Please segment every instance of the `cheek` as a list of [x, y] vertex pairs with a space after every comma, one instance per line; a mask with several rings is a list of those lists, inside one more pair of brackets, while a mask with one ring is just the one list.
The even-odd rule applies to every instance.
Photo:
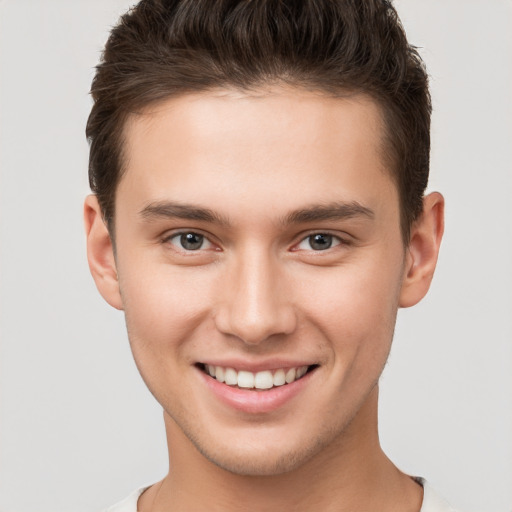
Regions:
[[358, 265], [349, 265], [331, 269], [323, 275], [318, 274], [302, 281], [303, 313], [323, 334], [325, 339], [330, 340], [335, 359], [342, 360], [343, 365], [354, 364], [357, 359], [370, 365], [374, 360], [376, 365], [384, 364], [391, 344], [398, 306], [401, 278], [400, 256], [391, 259], [388, 254], [388, 265], [383, 264], [385, 257], [372, 259]]
[[189, 356], [192, 346], [198, 338], [206, 338], [197, 334], [209, 324], [207, 318], [209, 309], [205, 283], [201, 280], [195, 279], [186, 272], [164, 267], [145, 272], [144, 267], [139, 267], [136, 274], [121, 273], [120, 282], [129, 341], [134, 360], [141, 375], [148, 388], [160, 403], [179, 403], [172, 390], [180, 390], [180, 394], [187, 394], [187, 386], [181, 376], [193, 362]]
[[134, 355], [143, 356], [142, 352], [161, 354], [170, 349], [175, 350], [204, 322], [210, 308], [210, 292], [211, 284], [201, 272], [196, 272], [169, 266], [139, 265], [133, 264], [133, 273], [128, 266], [120, 268], [120, 285], [128, 332]]
[[309, 304], [308, 309], [314, 310], [326, 318], [328, 322], [338, 323], [342, 320], [345, 325], [353, 325], [364, 330], [365, 324], [372, 318], [376, 320], [387, 318], [397, 310], [401, 281], [401, 271], [398, 267], [385, 268], [378, 264], [368, 264], [364, 266], [351, 266], [335, 268], [325, 273], [320, 272], [304, 276], [301, 280], [300, 292], [303, 298], [301, 302]]

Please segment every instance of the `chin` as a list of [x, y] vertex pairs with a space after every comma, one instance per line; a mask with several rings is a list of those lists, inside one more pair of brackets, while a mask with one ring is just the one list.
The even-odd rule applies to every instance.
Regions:
[[251, 446], [247, 444], [243, 446], [234, 445], [218, 450], [210, 450], [199, 443], [192, 441], [200, 453], [207, 459], [218, 467], [231, 473], [242, 476], [275, 476], [291, 472], [301, 467], [324, 451], [334, 440], [329, 436], [324, 436], [315, 440], [309, 439], [305, 442], [297, 442], [295, 446], [283, 446], [282, 439], [278, 446], [272, 446], [267, 443], [261, 443], [257, 441]]
[[300, 453], [294, 452], [269, 456], [268, 452], [255, 455], [241, 455], [231, 454], [228, 456], [212, 456], [206, 453], [202, 453], [208, 460], [217, 466], [231, 473], [242, 476], [274, 476], [287, 473], [296, 469], [306, 462], [310, 457]]

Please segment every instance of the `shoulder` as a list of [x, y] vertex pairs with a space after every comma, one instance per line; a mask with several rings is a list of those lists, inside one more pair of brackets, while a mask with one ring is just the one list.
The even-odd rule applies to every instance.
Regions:
[[422, 485], [424, 490], [423, 503], [420, 512], [459, 512], [449, 505], [425, 480], [421, 478], [415, 479]]
[[127, 497], [123, 500], [112, 506], [102, 511], [103, 512], [137, 512], [137, 503], [140, 496], [148, 487], [142, 487], [133, 492]]

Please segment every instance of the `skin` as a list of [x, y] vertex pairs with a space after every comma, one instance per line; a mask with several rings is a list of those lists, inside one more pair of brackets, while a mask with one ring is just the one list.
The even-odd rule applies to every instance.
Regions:
[[[113, 307], [124, 310], [133, 355], [144, 380], [164, 410], [170, 461], [170, 474], [140, 497], [139, 511], [252, 510], [419, 511], [423, 489], [393, 465], [380, 449], [377, 426], [378, 380], [390, 351], [397, 310], [417, 303], [429, 289], [443, 231], [443, 197], [436, 192], [424, 198], [424, 215], [412, 226], [410, 243], [401, 239], [398, 192], [381, 152], [383, 130], [379, 107], [364, 95], [341, 99], [283, 86], [248, 94], [228, 89], [173, 98], [129, 119], [125, 129], [125, 172], [116, 191], [115, 252], [95, 196], [86, 199], [85, 212], [89, 263], [99, 291]], [[197, 363], [234, 360], [263, 365], [282, 360], [317, 365], [296, 395], [274, 411], [256, 414], [235, 409], [221, 402], [208, 387]], [[205, 243], [197, 250], [184, 249], [179, 234], [193, 232], [204, 236]], [[311, 234], [332, 235], [332, 246], [324, 251], [311, 246]]]

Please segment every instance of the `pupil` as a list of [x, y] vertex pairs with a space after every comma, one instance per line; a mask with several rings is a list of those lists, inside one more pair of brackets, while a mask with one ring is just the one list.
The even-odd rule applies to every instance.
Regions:
[[313, 249], [318, 250], [324, 250], [329, 249], [332, 245], [332, 236], [327, 234], [317, 234], [310, 236], [310, 245]]
[[199, 249], [202, 245], [203, 241], [203, 236], [195, 233], [188, 233], [181, 235], [180, 240], [182, 247], [188, 250], [195, 250]]

